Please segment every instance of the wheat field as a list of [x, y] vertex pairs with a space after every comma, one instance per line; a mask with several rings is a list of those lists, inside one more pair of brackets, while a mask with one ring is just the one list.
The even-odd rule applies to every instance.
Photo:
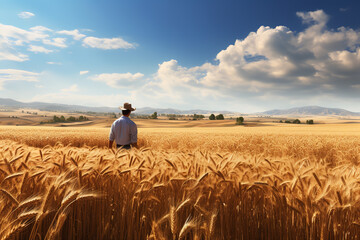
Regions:
[[355, 125], [284, 126], [249, 128], [239, 127], [233, 128], [139, 129], [139, 148], [128, 151], [120, 149], [110, 149], [106, 147], [109, 128], [0, 127], [0, 239], [205, 239], [360, 239], [360, 183], [359, 179], [360, 143], [360, 126]]

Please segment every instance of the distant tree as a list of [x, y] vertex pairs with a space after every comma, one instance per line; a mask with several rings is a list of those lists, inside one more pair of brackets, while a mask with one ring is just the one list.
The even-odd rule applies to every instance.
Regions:
[[60, 122], [65, 122], [65, 117], [62, 115], [60, 118]]
[[281, 121], [280, 119], [280, 123], [283, 123], [282, 119]]
[[285, 120], [285, 123], [291, 123], [291, 121], [289, 120]]
[[314, 124], [314, 122], [311, 118], [310, 120], [308, 120], [307, 119], [306, 124]]
[[53, 122], [60, 122], [60, 118], [55, 115], [53, 117]]
[[292, 122], [295, 124], [300, 124], [302, 122], [298, 119], [296, 119]]
[[196, 120], [205, 118], [205, 116], [204, 115], [200, 115], [194, 114], [193, 116], [193, 120]]
[[76, 118], [72, 116], [71, 116], [67, 118], [67, 121], [71, 122], [75, 122], [76, 120]]
[[152, 119], [157, 119], [158, 117], [157, 116], [157, 112], [155, 112], [149, 117]]
[[216, 118], [214, 114], [212, 114], [209, 116], [209, 120], [215, 120]]
[[224, 120], [224, 118], [223, 114], [220, 114], [216, 116], [216, 120]]
[[244, 123], [244, 118], [243, 117], [239, 117], [237, 118], [236, 119], [236, 125], [243, 125], [244, 124], [243, 121]]

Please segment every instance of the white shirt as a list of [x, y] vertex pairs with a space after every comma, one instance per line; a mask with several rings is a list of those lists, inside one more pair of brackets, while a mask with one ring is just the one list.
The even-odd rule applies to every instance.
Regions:
[[116, 144], [119, 145], [126, 145], [137, 142], [137, 127], [135, 123], [127, 117], [123, 116], [118, 119], [114, 121], [111, 127], [109, 138], [110, 142], [116, 140]]

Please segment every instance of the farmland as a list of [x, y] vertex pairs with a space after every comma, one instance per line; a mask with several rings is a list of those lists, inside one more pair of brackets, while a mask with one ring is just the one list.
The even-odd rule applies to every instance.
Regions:
[[282, 124], [264, 125], [260, 127], [240, 127], [139, 128], [139, 148], [129, 151], [106, 148], [109, 128], [101, 127], [32, 127], [0, 126], [0, 133], [0, 239], [360, 239], [360, 184], [358, 180], [360, 155], [360, 124], [347, 124], [291, 125]]

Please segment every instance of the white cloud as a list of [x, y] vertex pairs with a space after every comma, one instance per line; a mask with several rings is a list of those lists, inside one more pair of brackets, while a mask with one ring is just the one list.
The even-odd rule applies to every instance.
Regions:
[[73, 84], [75, 85], [71, 85], [69, 88], [61, 89], [62, 92], [78, 92], [79, 90], [77, 84]]
[[60, 48], [67, 48], [68, 46], [66, 42], [67, 38], [52, 37], [56, 34], [61, 34], [71, 36], [76, 40], [82, 40], [82, 45], [86, 47], [105, 49], [117, 49], [122, 48], [126, 49], [135, 47], [135, 45], [127, 42], [120, 38], [105, 38], [87, 37], [77, 29], [70, 31], [64, 30], [56, 32], [44, 26], [36, 26], [32, 27], [28, 30], [23, 29], [10, 25], [0, 24], [0, 61], [5, 60], [21, 62], [29, 60], [29, 56], [23, 53], [19, 52], [20, 47], [27, 47], [28, 50], [34, 52], [39, 52], [48, 53], [52, 51], [39, 44], [54, 46]]
[[10, 43], [15, 43], [16, 41], [20, 41], [15, 45], [21, 45], [19, 44], [27, 43], [33, 41], [38, 41], [47, 37], [48, 37], [48, 35], [43, 33], [37, 32], [28, 31], [20, 28], [14, 27], [16, 26], [1, 24], [0, 22], [0, 36], [2, 41], [6, 41]]
[[80, 73], [80, 75], [84, 75], [90, 72], [86, 70], [87, 71], [80, 71], [79, 75]]
[[22, 12], [18, 14], [18, 17], [25, 19], [31, 18], [32, 17], [36, 15], [30, 12]]
[[28, 49], [28, 51], [30, 51], [36, 53], [46, 53], [46, 54], [54, 51], [52, 50], [50, 50], [45, 48], [41, 46], [30, 45]]
[[36, 82], [38, 81], [39, 73], [31, 72], [22, 70], [14, 69], [0, 69], [0, 90], [4, 89], [3, 88], [3, 84], [6, 82], [13, 81], [19, 81]]
[[2, 24], [0, 22], [0, 60], [16, 61], [20, 62], [29, 60], [29, 56], [23, 53], [18, 50], [20, 46], [27, 46], [28, 50], [36, 53], [40, 52], [44, 53], [48, 53], [53, 51], [39, 45], [40, 43], [57, 47], [62, 48], [68, 47], [66, 43], [66, 38], [50, 38], [49, 34], [53, 35], [53, 30], [43, 26], [39, 26], [31, 27], [30, 31], [16, 27], [15, 26]]
[[26, 61], [30, 58], [28, 56], [22, 53], [19, 53], [16, 49], [17, 46], [22, 46], [26, 43], [27, 44], [34, 41], [39, 41], [45, 38], [49, 35], [38, 32], [27, 31], [17, 27], [9, 25], [0, 24], [0, 60], [6, 60], [22, 62], [22, 61]]
[[121, 38], [103, 38], [89, 37], [85, 37], [87, 38], [83, 39], [83, 46], [87, 47], [105, 49], [107, 50], [112, 49], [126, 49], [135, 48], [135, 45], [126, 41]]
[[60, 65], [63, 63], [57, 62], [47, 62], [47, 64], [52, 65]]
[[73, 37], [75, 40], [79, 40], [85, 37], [86, 36], [85, 34], [81, 34], [78, 29], [75, 29], [71, 31], [67, 30], [57, 31], [58, 34], [68, 35]]
[[86, 32], [94, 32], [94, 30], [86, 28], [87, 29], [80, 29], [81, 31]]
[[324, 25], [326, 24], [329, 18], [328, 15], [325, 14], [323, 10], [316, 10], [318, 11], [301, 12], [297, 12], [297, 16], [299, 16], [304, 21], [302, 22], [310, 24], [312, 23]]
[[349, 8], [340, 8], [339, 11], [341, 12], [345, 12], [349, 10]]
[[46, 27], [42, 26], [34, 26], [36, 27], [31, 27], [30, 30], [36, 33], [41, 33], [39, 34], [46, 32], [50, 32], [54, 31]]
[[43, 43], [45, 44], [54, 46], [62, 48], [66, 48], [67, 46], [65, 42], [66, 42], [66, 38], [54, 38], [52, 39], [43, 39]]
[[2, 44], [0, 40], [0, 60], [7, 60], [12, 61], [21, 62], [29, 60], [29, 56], [21, 53], [18, 53], [17, 51], [10, 47], [5, 44]]
[[92, 80], [106, 83], [109, 86], [115, 88], [123, 88], [131, 86], [129, 85], [134, 85], [138, 84], [138, 81], [142, 79], [144, 75], [140, 73], [138, 73], [132, 74], [128, 72], [129, 73], [105, 73], [97, 75], [94, 76], [89, 79], [93, 79]]
[[215, 101], [220, 98], [222, 102], [229, 97], [221, 91], [203, 85], [201, 81], [212, 67], [210, 64], [205, 64], [199, 67], [188, 68], [180, 66], [176, 60], [169, 60], [171, 61], [166, 61], [159, 65], [158, 71], [154, 75], [153, 80], [146, 83], [141, 84], [138, 89], [132, 91], [133, 95], [141, 99], [150, 99], [154, 102], [162, 103], [163, 102], [180, 105], [202, 104], [207, 101]]

